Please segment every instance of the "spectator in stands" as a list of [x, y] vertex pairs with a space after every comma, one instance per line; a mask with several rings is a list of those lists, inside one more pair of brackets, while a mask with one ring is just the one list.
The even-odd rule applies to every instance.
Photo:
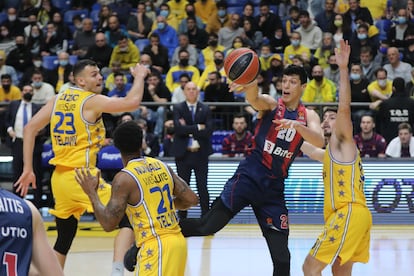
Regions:
[[10, 102], [12, 101], [21, 99], [21, 92], [19, 88], [15, 85], [13, 84], [11, 75], [7, 74], [1, 74], [0, 77], [1, 81], [0, 92], [0, 102]]
[[76, 36], [74, 38], [72, 49], [72, 55], [76, 55], [79, 59], [85, 58], [86, 55], [89, 48], [95, 45], [95, 37], [96, 33], [93, 30], [93, 23], [92, 19], [88, 18], [84, 18], [82, 21], [82, 30], [77, 32], [76, 31]]
[[[186, 16], [186, 10], [187, 0], [168, 0], [167, 3], [170, 9], [171, 15], [176, 17], [176, 18], [179, 24]], [[178, 27], [177, 25], [177, 29], [178, 31]]]
[[185, 73], [182, 73], [179, 78], [180, 84], [180, 86], [176, 87], [173, 92], [172, 94], [171, 101], [173, 104], [185, 101], [184, 88], [185, 84], [191, 81], [191, 79], [189, 75]]
[[395, 26], [391, 27], [387, 35], [387, 39], [390, 43], [390, 47], [395, 47], [401, 50], [401, 51], [407, 46], [406, 44], [405, 37], [408, 30], [412, 30], [414, 27], [414, 23], [408, 20], [407, 13], [408, 13], [407, 9], [403, 8], [402, 8], [398, 10], [396, 24]]
[[26, 46], [32, 55], [40, 55], [42, 41], [44, 40], [43, 33], [43, 32], [39, 26], [37, 25], [33, 25], [30, 29], [30, 33], [28, 37], [27, 36], [27, 41]]
[[385, 153], [387, 157], [400, 158], [407, 158], [414, 157], [414, 138], [412, 134], [412, 126], [407, 123], [402, 123], [398, 125], [398, 136], [392, 139], [389, 143], [386, 149]]
[[172, 58], [171, 62], [171, 66], [176, 66], [179, 62], [179, 57], [178, 55], [180, 50], [185, 49], [189, 54], [189, 65], [194, 66], [198, 65], [197, 64], [198, 58], [198, 54], [196, 48], [192, 45], [190, 43], [188, 36], [185, 34], [180, 34], [179, 37], [179, 44], [175, 49]]
[[[151, 0], [146, 0], [145, 2], [144, 0], [145, 8], [145, 13], [148, 18], [150, 18], [154, 23], [156, 20], [156, 9], [158, 9], [159, 5], [164, 1], [162, 0], [153, 1]], [[160, 3], [157, 3], [158, 2]]]
[[151, 58], [152, 62], [152, 66], [160, 72], [160, 74], [166, 74], [168, 71], [170, 67], [169, 60], [169, 55], [168, 50], [165, 46], [160, 43], [160, 38], [159, 34], [155, 33], [150, 34], [150, 44], [144, 47], [143, 52], [143, 54], [148, 54]]
[[[177, 32], [179, 23], [180, 22], [174, 14], [172, 14], [170, 8], [168, 4], [164, 3], [160, 5], [159, 12], [159, 16], [165, 17], [163, 18], [166, 20], [164, 20], [166, 24], [167, 24]], [[157, 21], [159, 20], [156, 20], [152, 29], [154, 31], [156, 28], [157, 30]]]
[[145, 66], [149, 69], [152, 74], [156, 74], [161, 75], [161, 73], [152, 65], [152, 61], [150, 56], [147, 54], [142, 54], [139, 63]]
[[63, 39], [68, 40], [73, 40], [74, 36], [73, 37], [72, 32], [68, 25], [64, 22], [63, 21], [61, 12], [57, 11], [58, 12], [53, 13], [52, 21], [55, 25], [56, 27], [56, 32], [57, 32], [61, 35]]
[[57, 31], [55, 24], [51, 22], [48, 22], [46, 28], [46, 32], [43, 37], [43, 40], [41, 41], [40, 50], [40, 54], [43, 56], [53, 55], [57, 55], [60, 51], [66, 51], [68, 46], [67, 41], [63, 39], [63, 37]]
[[[143, 102], [165, 103], [171, 101], [171, 94], [170, 90], [166, 87], [159, 74], [151, 74], [147, 77], [145, 89], [144, 88]], [[162, 137], [163, 133], [163, 127], [168, 106], [159, 104], [161, 105], [153, 105], [147, 106], [147, 113], [149, 115], [144, 118], [151, 123], [154, 134], [160, 138]], [[135, 116], [136, 118], [140, 117], [138, 112]]]
[[[111, 72], [107, 77], [105, 81], [105, 87], [106, 87], [108, 91], [113, 90], [115, 87], [115, 79], [114, 75], [117, 73], [121, 72], [121, 65], [119, 61], [116, 60], [111, 63], [111, 69], [110, 67]], [[127, 82], [127, 80], [126, 75], [124, 81]]]
[[252, 147], [253, 140], [253, 136], [251, 132], [247, 129], [248, 125], [247, 124], [246, 117], [242, 114], [236, 114], [233, 118], [232, 128], [235, 132], [223, 138], [222, 145], [222, 155], [229, 157], [244, 157], [250, 154]]
[[[207, 22], [206, 29], [207, 33], [214, 33], [218, 34], [219, 30], [225, 26], [230, 26], [231, 22], [231, 15], [227, 13], [227, 2], [222, 0], [221, 0], [216, 3], [217, 8], [216, 12], [210, 15]], [[199, 15], [198, 12], [197, 15]]]
[[204, 28], [205, 28], [205, 25], [200, 17], [195, 14], [195, 9], [194, 4], [190, 3], [187, 3], [185, 7], [185, 12], [186, 14], [185, 18], [183, 18], [179, 24], [178, 31], [179, 34], [186, 33], [188, 34], [188, 23], [187, 19], [189, 18], [193, 18], [194, 20], [194, 25], [193, 29], [198, 29], [202, 30], [206, 33], [207, 33]]
[[[6, 116], [6, 127], [9, 138], [9, 144], [13, 158], [12, 166], [13, 170], [13, 183], [16, 182], [23, 171], [23, 129], [26, 123], [40, 110], [41, 106], [33, 103], [31, 101], [33, 94], [33, 88], [29, 85], [25, 85], [22, 90], [20, 99], [12, 101], [9, 106]], [[34, 197], [33, 203], [37, 208], [41, 208], [42, 194], [42, 181], [43, 175], [41, 166], [42, 154], [45, 131], [41, 131], [36, 138], [33, 157], [34, 171], [36, 175], [36, 188], [33, 193]], [[16, 188], [13, 187], [13, 191], [16, 195]], [[26, 117], [24, 116], [24, 112], [26, 112]]]
[[115, 15], [111, 15], [108, 20], [108, 24], [109, 28], [110, 29], [105, 32], [106, 39], [108, 44], [113, 48], [117, 45], [121, 37], [127, 37], [128, 39], [128, 35], [127, 31], [122, 28], [121, 28], [118, 17]]
[[376, 63], [380, 64], [382, 66], [389, 63], [388, 61], [387, 54], [389, 46], [389, 42], [387, 41], [382, 41], [381, 40], [380, 45], [377, 51], [377, 54], [374, 59]]
[[109, 67], [111, 57], [113, 49], [107, 44], [105, 35], [101, 32], [99, 32], [95, 34], [95, 43], [91, 46], [89, 47], [87, 52], [85, 56], [85, 58], [93, 60], [97, 63], [98, 66], [101, 70], [105, 68]]
[[214, 64], [212, 65], [207, 66], [204, 70], [198, 82], [198, 86], [201, 91], [203, 91], [209, 83], [209, 74], [213, 72], [219, 72], [221, 75], [221, 82], [225, 84], [227, 83], [226, 72], [225, 74], [224, 65], [224, 53], [221, 51], [215, 51], [214, 54]]
[[404, 79], [406, 83], [410, 82], [411, 80], [411, 74], [410, 74], [412, 67], [411, 65], [407, 63], [400, 60], [400, 54], [398, 48], [394, 47], [390, 47], [387, 51], [387, 56], [389, 63], [390, 64], [386, 64], [382, 67], [387, 71], [388, 75], [388, 79], [393, 80], [398, 77], [400, 77]]
[[342, 14], [336, 14], [332, 25], [331, 24], [329, 30], [333, 35], [333, 39], [335, 43], [335, 47], [339, 49], [339, 44], [342, 39], [345, 40], [350, 41], [352, 34], [351, 26], [349, 25], [344, 25], [344, 15]]
[[336, 13], [334, 12], [335, 4], [335, 0], [325, 0], [325, 9], [323, 9], [315, 16], [315, 20], [317, 24], [323, 32], [329, 32], [329, 27], [333, 24], [335, 17]]
[[[184, 19], [186, 23], [186, 31], [181, 33], [182, 34], [186, 34], [188, 37], [190, 45], [192, 46], [199, 52], [203, 49], [207, 47], [208, 38], [208, 34], [203, 28], [199, 28], [194, 17], [190, 16], [185, 19]], [[197, 54], [197, 60], [198, 58], [198, 52]]]
[[296, 31], [292, 33], [291, 38], [291, 45], [290, 45], [285, 48], [284, 55], [284, 64], [285, 66], [289, 65], [293, 63], [292, 59], [293, 59], [295, 55], [298, 55], [302, 57], [304, 61], [309, 62], [311, 57], [311, 54], [310, 49], [301, 44], [301, 35], [300, 33]]
[[110, 64], [111, 64], [115, 61], [120, 61], [121, 71], [125, 74], [129, 74], [130, 68], [134, 66], [138, 63], [140, 58], [140, 54], [139, 50], [135, 44], [126, 36], [120, 36], [117, 44], [114, 48], [111, 55]]
[[157, 157], [159, 154], [160, 150], [159, 137], [157, 136], [148, 129], [147, 121], [141, 118], [135, 120], [142, 130], [143, 137], [142, 150], [142, 155], [152, 157]]
[[109, 19], [112, 14], [112, 12], [111, 8], [107, 5], [102, 5], [99, 12], [98, 18], [97, 32], [101, 32], [105, 33], [105, 32], [110, 30], [109, 25]]
[[[218, 33], [218, 43], [223, 46], [227, 49], [231, 48], [233, 41], [236, 37], [246, 37], [246, 35], [243, 28], [239, 26], [240, 15], [236, 14], [231, 14], [230, 17], [230, 24], [229, 24], [225, 26], [221, 27]], [[244, 40], [244, 43], [246, 43], [246, 40]]]
[[367, 24], [362, 24], [358, 26], [358, 27], [353, 39], [352, 39], [350, 44], [351, 48], [351, 52], [350, 61], [353, 63], [360, 63], [360, 49], [365, 46], [369, 46], [372, 51], [372, 55], [374, 56], [376, 55], [376, 51], [374, 50], [378, 49], [378, 46], [376, 38], [370, 38], [368, 35], [368, 28], [369, 28]]
[[172, 57], [173, 54], [175, 49], [179, 44], [177, 32], [173, 27], [168, 24], [164, 16], [158, 16], [156, 21], [157, 23], [157, 27], [153, 32], [153, 34], [158, 34], [160, 43], [168, 49], [168, 57]]
[[390, 2], [386, 0], [369, 1], [371, 0], [362, 0], [361, 2], [361, 6], [367, 7], [370, 12], [374, 21], [376, 21], [380, 19], [385, 13], [387, 8], [387, 2]]
[[252, 28], [252, 29], [257, 30], [258, 28], [257, 23], [254, 16], [254, 12], [255, 8], [254, 4], [250, 1], [247, 1], [243, 6], [243, 10], [240, 19], [240, 26], [243, 26], [243, 23], [246, 19], [253, 23]]
[[18, 77], [15, 68], [9, 65], [6, 65], [6, 55], [5, 51], [1, 50], [0, 51], [0, 76], [4, 74], [7, 74], [11, 76], [12, 82], [13, 84], [17, 85], [18, 83]]
[[11, 7], [7, 9], [7, 18], [5, 22], [3, 23], [8, 29], [11, 37], [14, 38], [18, 35], [23, 35], [24, 33], [24, 29], [25, 25], [17, 16], [17, 11], [15, 8]]
[[267, 75], [267, 77], [272, 83], [276, 83], [276, 81], [277, 79], [282, 77], [283, 75], [283, 69], [284, 69], [282, 57], [278, 54], [275, 54], [271, 56], [270, 61], [270, 66], [268, 70], [266, 71]]
[[277, 99], [277, 93], [274, 85], [271, 81], [271, 79], [267, 78], [267, 75], [265, 71], [261, 71], [257, 77], [256, 79], [257, 79], [259, 94], [265, 94], [269, 95], [274, 98]]
[[214, 65], [214, 55], [215, 51], [220, 51], [224, 52], [225, 51], [225, 47], [223, 45], [219, 45], [218, 42], [218, 35], [213, 33], [210, 33], [208, 39], [208, 46], [201, 51], [201, 53], [203, 56], [205, 67], [206, 68], [210, 65]]
[[43, 64], [42, 57], [39, 55], [32, 55], [31, 62], [31, 66], [29, 66], [25, 69], [24, 73], [21, 78], [19, 84], [20, 88], [24, 86], [22, 85], [31, 84], [31, 79], [32, 75], [35, 70], [40, 71], [41, 71], [44, 76], [46, 76], [45, 80], [48, 80], [46, 74], [46, 69], [44, 69]]
[[365, 46], [361, 48], [360, 53], [360, 58], [362, 70], [364, 75], [366, 79], [370, 82], [374, 81], [375, 75], [376, 70], [380, 68], [382, 66], [376, 62], [373, 58], [372, 54], [372, 50], [369, 46]]
[[69, 76], [72, 71], [73, 67], [69, 62], [69, 54], [66, 52], [61, 51], [58, 55], [58, 65], [55, 69], [46, 71], [46, 74], [48, 82], [54, 87], [55, 91], [59, 91], [62, 85], [67, 82], [69, 81]]
[[3, 24], [0, 25], [0, 50], [2, 50], [6, 52], [7, 54], [11, 51], [14, 46], [14, 39], [11, 35], [9, 31], [7, 26]]
[[165, 83], [166, 83], [167, 88], [171, 91], [173, 91], [176, 87], [180, 85], [179, 82], [179, 77], [182, 73], [186, 73], [190, 75], [191, 79], [192, 82], [197, 83], [198, 83], [200, 77], [198, 68], [190, 65], [188, 64], [189, 60], [189, 54], [187, 50], [183, 49], [182, 48], [179, 52], [179, 64], [175, 66], [172, 66], [166, 75]]
[[75, 37], [77, 33], [82, 31], [82, 19], [81, 15], [77, 14], [72, 17], [73, 34], [72, 36]]
[[352, 31], [356, 31], [357, 27], [355, 20], [355, 18], [359, 17], [361, 18], [365, 18], [365, 20], [369, 25], [373, 25], [373, 20], [370, 11], [365, 7], [361, 7], [360, 4], [360, 0], [349, 0], [349, 9], [344, 14], [343, 26], [351, 26]]
[[336, 57], [334, 53], [332, 53], [329, 57], [327, 61], [328, 61], [327, 68], [324, 68], [324, 76], [328, 79], [332, 81], [338, 88], [339, 86], [339, 68], [336, 62]]
[[368, 87], [368, 91], [370, 95], [372, 103], [370, 107], [372, 109], [376, 109], [377, 107], [381, 102], [382, 101], [387, 99], [391, 97], [392, 91], [392, 81], [387, 78], [387, 71], [383, 68], [381, 67], [375, 72], [376, 80], [370, 83]]
[[405, 35], [406, 46], [403, 51], [402, 53], [403, 55], [402, 61], [403, 61], [410, 64], [412, 66], [414, 66], [414, 29], [411, 29], [407, 31]]
[[285, 32], [283, 28], [277, 27], [279, 28], [276, 28], [274, 36], [270, 37], [269, 40], [269, 44], [271, 48], [271, 53], [276, 53], [283, 54], [286, 48], [286, 47], [290, 45], [290, 41], [289, 37]]
[[57, 92], [60, 93], [61, 93], [70, 87], [75, 87], [76, 85], [75, 80], [74, 82], [73, 72], [74, 71], [70, 72], [69, 76], [68, 77], [68, 81], [63, 84]]
[[50, 22], [52, 21], [54, 12], [59, 12], [59, 10], [57, 8], [52, 5], [51, 0], [41, 0], [41, 5], [38, 11], [37, 15], [37, 19], [39, 23], [43, 26], [45, 26]]
[[34, 25], [38, 26], [38, 29], [41, 29], [42, 27], [40, 23], [38, 22], [35, 14], [30, 14], [27, 20], [27, 24], [24, 28], [24, 34], [25, 38], [28, 38], [30, 35], [31, 30]]
[[[194, 4], [195, 12], [196, 16], [200, 17], [205, 25], [207, 23], [211, 17], [215, 16], [217, 14], [217, 10], [216, 1], [214, 0], [196, 0]], [[206, 32], [210, 33], [207, 29]]]
[[405, 89], [408, 96], [414, 99], [414, 66], [411, 71], [411, 80], [408, 84], [407, 82]]
[[31, 78], [32, 82], [33, 91], [34, 93], [32, 99], [32, 103], [43, 105], [55, 95], [55, 90], [52, 85], [43, 81], [43, 74], [39, 71], [34, 71]]
[[[325, 69], [329, 66], [328, 61], [329, 57], [333, 55], [334, 53], [335, 46], [335, 42], [333, 40], [333, 36], [330, 32], [325, 32], [324, 34], [323, 32], [323, 37], [321, 47], [318, 47], [314, 54], [315, 63], [319, 64], [323, 69]], [[326, 0], [329, 1], [333, 1], [331, 0]]]
[[375, 122], [374, 117], [370, 114], [366, 114], [361, 117], [360, 127], [362, 131], [354, 135], [354, 140], [360, 152], [360, 157], [378, 157], [382, 158], [385, 157], [385, 150], [387, 145], [384, 137], [374, 131], [375, 127]]
[[108, 92], [108, 97], [125, 97], [129, 91], [131, 89], [132, 85], [131, 83], [126, 83], [124, 74], [120, 72], [116, 73], [114, 75], [115, 88]]
[[323, 68], [319, 65], [315, 65], [312, 69], [312, 79], [307, 85], [303, 93], [302, 100], [303, 102], [312, 103], [317, 103], [336, 102], [336, 96], [337, 90], [335, 84], [324, 76]]
[[290, 37], [293, 31], [300, 27], [299, 15], [300, 11], [299, 7], [295, 6], [291, 6], [289, 10], [289, 16], [286, 21], [285, 26], [286, 24], [286, 33], [288, 37]]
[[23, 0], [19, 8], [17, 16], [19, 18], [24, 22], [28, 22], [28, 18], [32, 15], [36, 16], [37, 12], [37, 8], [35, 7], [35, 3], [31, 0]]
[[6, 64], [12, 66], [15, 70], [17, 74], [19, 79], [21, 78], [24, 72], [28, 67], [32, 66], [32, 56], [29, 49], [25, 46], [25, 42], [24, 37], [23, 35], [19, 35], [15, 37], [15, 48], [7, 55]]
[[152, 19], [146, 16], [145, 11], [145, 3], [141, 2], [139, 2], [137, 6], [137, 12], [135, 17], [133, 16], [129, 17], [127, 25], [127, 30], [129, 35], [133, 41], [137, 40], [138, 39], [144, 39], [148, 38], [148, 36], [151, 30], [153, 23]]
[[164, 125], [165, 129], [165, 133], [164, 138], [162, 142], [163, 154], [162, 156], [165, 157], [171, 157], [173, 156], [172, 147], [173, 147], [174, 135], [175, 133], [173, 120], [167, 120]]
[[[360, 17], [356, 17], [355, 21], [356, 21], [357, 26], [362, 25], [364, 24], [368, 26], [368, 34], [367, 32], [368, 37], [372, 44], [373, 45], [375, 45], [375, 48], [378, 48], [380, 41], [380, 32], [378, 28], [374, 25], [370, 25], [365, 19], [365, 18]], [[358, 37], [355, 37], [355, 33], [354, 32], [354, 37], [350, 39], [355, 39]], [[373, 52], [373, 55], [375, 55], [375, 49]]]
[[276, 29], [282, 27], [283, 27], [282, 22], [278, 15], [271, 12], [270, 9], [268, 1], [264, 0], [262, 0], [259, 4], [259, 8], [260, 14], [256, 16], [256, 22], [258, 22], [258, 28], [267, 39], [274, 35]]
[[399, 123], [405, 122], [412, 126], [414, 125], [414, 99], [411, 99], [404, 89], [404, 80], [401, 78], [396, 78], [393, 82], [393, 88], [392, 96], [388, 99], [383, 101], [379, 106], [378, 114], [377, 119], [377, 124], [379, 131], [384, 137], [388, 144], [397, 132]]
[[[351, 99], [351, 103], [357, 103], [361, 102], [370, 103], [371, 99], [368, 89], [369, 82], [364, 76], [362, 72], [362, 66], [359, 64], [351, 64], [350, 77]], [[351, 113], [354, 129], [354, 133], [359, 132], [358, 128], [360, 119], [363, 114], [367, 114], [370, 110], [368, 106], [351, 106]]]

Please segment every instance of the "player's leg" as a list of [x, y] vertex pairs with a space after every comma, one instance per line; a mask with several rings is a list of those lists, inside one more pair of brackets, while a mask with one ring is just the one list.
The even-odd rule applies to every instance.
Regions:
[[199, 196], [201, 211], [201, 216], [203, 216], [208, 212], [210, 203], [210, 199], [208, 190], [207, 186], [208, 168], [208, 161], [209, 163], [208, 157], [199, 159], [201, 158], [198, 157], [198, 161], [194, 159], [194, 163], [192, 164], [195, 164], [194, 169], [196, 179], [197, 191]]
[[120, 276], [124, 275], [124, 257], [127, 252], [130, 248], [131, 246], [134, 242], [134, 234], [132, 229], [128, 227], [121, 227], [117, 235], [114, 240], [114, 244], [113, 263], [111, 276]]
[[67, 252], [68, 253], [73, 241], [77, 231], [78, 221], [74, 216], [70, 216], [69, 218], [65, 219], [60, 218], [56, 217], [57, 238], [54, 247], [55, 252], [60, 263], [63, 269], [66, 259]]
[[352, 274], [352, 268], [354, 263], [355, 262], [349, 261], [341, 265], [340, 260], [341, 259], [337, 258], [332, 266], [332, 274], [335, 276], [351, 276]]
[[273, 275], [282, 276], [290, 276], [290, 252], [288, 248], [288, 234], [284, 232], [281, 232], [275, 229], [269, 228], [263, 232], [263, 234], [266, 240], [270, 253], [274, 267]]
[[[178, 176], [180, 176], [189, 186], [192, 171], [192, 167], [190, 163], [189, 165], [190, 162], [188, 162], [188, 158], [186, 155], [186, 157], [179, 159], [176, 158], [175, 163], [176, 161], [176, 168]], [[179, 218], [182, 219], [187, 218], [187, 211], [181, 211], [181, 210], [177, 212]]]
[[302, 267], [303, 273], [304, 271], [304, 276], [312, 276], [321, 275], [322, 270], [328, 265], [318, 260], [314, 257], [309, 254], [308, 254], [306, 258]]

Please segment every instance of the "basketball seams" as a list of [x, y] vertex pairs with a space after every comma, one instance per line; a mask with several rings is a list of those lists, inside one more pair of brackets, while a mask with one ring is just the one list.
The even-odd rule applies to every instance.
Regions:
[[224, 68], [228, 78], [234, 82], [241, 84], [247, 84], [252, 82], [256, 78], [260, 71], [260, 61], [257, 55], [253, 50], [246, 48], [240, 48], [232, 51], [226, 58], [224, 64]]

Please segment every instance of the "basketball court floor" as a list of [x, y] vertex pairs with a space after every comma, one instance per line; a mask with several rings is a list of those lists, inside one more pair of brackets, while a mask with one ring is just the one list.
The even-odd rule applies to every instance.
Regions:
[[[265, 242], [257, 225], [243, 224], [230, 224], [213, 236], [188, 238], [188, 256], [186, 276], [225, 276], [272, 275], [272, 263]], [[370, 251], [371, 257], [369, 264], [355, 264], [353, 275], [374, 276], [390, 275], [397, 276], [406, 276], [413, 275], [414, 251], [414, 226], [374, 225], [372, 232], [371, 247]], [[79, 230], [67, 259], [65, 270], [65, 275], [71, 276], [88, 275], [110, 275], [112, 260], [113, 237], [115, 233], [105, 233], [96, 222], [84, 222], [79, 224]], [[323, 225], [291, 225], [290, 248], [292, 257], [291, 266], [291, 276], [302, 275], [301, 267], [303, 262], [321, 229]], [[48, 230], [48, 237], [53, 245], [57, 232]], [[322, 275], [331, 275], [330, 269], [326, 268]], [[132, 273], [125, 271], [125, 275], [134, 275]], [[47, 226], [52, 226], [53, 222], [48, 222]]]

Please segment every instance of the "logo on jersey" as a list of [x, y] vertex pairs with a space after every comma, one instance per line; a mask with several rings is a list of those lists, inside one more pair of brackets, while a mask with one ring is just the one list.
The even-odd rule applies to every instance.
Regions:
[[278, 146], [273, 142], [266, 139], [264, 143], [264, 147], [263, 151], [268, 153], [271, 154], [283, 157], [283, 158], [287, 158], [291, 159], [293, 155], [293, 153]]

